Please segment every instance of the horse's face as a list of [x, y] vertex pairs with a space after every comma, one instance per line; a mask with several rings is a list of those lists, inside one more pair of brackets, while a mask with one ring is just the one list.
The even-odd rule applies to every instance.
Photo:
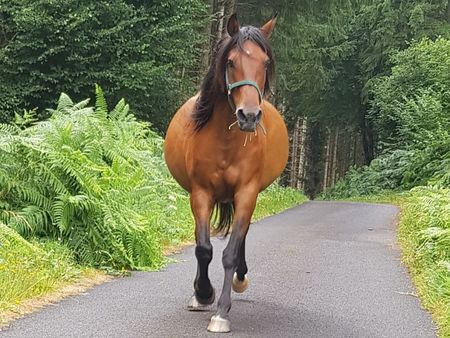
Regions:
[[[266, 79], [267, 68], [271, 61], [265, 52], [259, 46], [252, 42], [246, 41], [243, 46], [243, 50], [236, 48], [232, 50], [229, 54], [227, 65], [228, 76], [231, 83], [236, 83], [242, 81], [250, 81], [256, 84], [260, 91], [264, 90]], [[244, 85], [234, 89], [230, 94], [235, 105], [238, 124], [241, 130], [246, 131], [254, 131], [260, 121], [262, 116], [262, 112], [260, 107], [261, 103], [260, 93], [256, 87], [251, 85]]]
[[[240, 48], [236, 47], [229, 52], [226, 68], [229, 84], [235, 84], [245, 80], [245, 83], [233, 88], [228, 94], [236, 109], [235, 113], [237, 117], [238, 126], [243, 131], [255, 131], [262, 117], [262, 113], [261, 106], [267, 79], [268, 71], [272, 61], [265, 51], [255, 42], [248, 40]], [[235, 16], [232, 16], [228, 23], [228, 31], [231, 37], [239, 31], [240, 27]], [[272, 31], [275, 24], [275, 18], [273, 18], [262, 27], [260, 29], [262, 35], [268, 38]]]

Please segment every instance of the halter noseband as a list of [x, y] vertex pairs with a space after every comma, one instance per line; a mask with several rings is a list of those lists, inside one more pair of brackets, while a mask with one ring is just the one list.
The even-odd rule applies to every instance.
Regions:
[[232, 83], [229, 82], [228, 70], [228, 66], [225, 70], [225, 79], [227, 91], [227, 95], [229, 103], [231, 108], [235, 110], [236, 108], [233, 99], [231, 95], [233, 89], [243, 86], [248, 85], [254, 87], [257, 91], [259, 96], [260, 104], [263, 100], [264, 94], [260, 89], [257, 83], [253, 81], [249, 80], [244, 80]]

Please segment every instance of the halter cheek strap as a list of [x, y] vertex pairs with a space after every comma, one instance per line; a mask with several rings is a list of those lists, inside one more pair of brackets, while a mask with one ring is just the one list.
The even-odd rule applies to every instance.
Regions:
[[228, 100], [231, 107], [231, 108], [235, 110], [236, 108], [231, 94], [233, 89], [243, 86], [247, 86], [246, 85], [254, 87], [257, 90], [259, 97], [260, 104], [263, 100], [264, 94], [260, 89], [257, 83], [253, 81], [249, 80], [244, 80], [233, 83], [229, 83], [228, 69], [226, 69], [225, 72], [225, 81], [226, 83]]

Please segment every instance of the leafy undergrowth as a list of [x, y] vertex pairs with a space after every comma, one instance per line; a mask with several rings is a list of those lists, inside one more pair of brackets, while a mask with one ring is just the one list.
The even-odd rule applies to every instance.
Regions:
[[176, 239], [183, 240], [189, 236], [192, 230], [188, 199], [170, 175], [163, 160], [162, 149], [163, 139], [151, 130], [147, 124], [137, 121], [129, 111], [128, 105], [122, 100], [110, 111], [101, 90], [98, 86], [96, 105], [91, 107], [88, 100], [75, 103], [65, 94], [61, 95], [57, 108], [51, 111], [52, 117], [46, 121], [35, 123], [31, 114], [19, 118], [15, 125], [0, 125], [0, 220], [27, 239], [36, 237], [60, 241], [70, 248], [80, 264], [96, 267], [112, 269], [156, 269], [164, 264], [162, 249], [163, 244]]
[[424, 307], [432, 313], [434, 320], [439, 328], [441, 337], [450, 337], [450, 189], [437, 188], [429, 186], [417, 187], [408, 192], [402, 193], [388, 193], [376, 196], [355, 197], [349, 198], [354, 201], [393, 203], [401, 207], [401, 216], [399, 224], [398, 238], [403, 254], [403, 261], [408, 267]]
[[18, 311], [23, 301], [33, 298], [38, 298], [67, 284], [71, 283], [85, 275], [89, 274], [91, 271], [79, 267], [76, 263], [69, 249], [56, 242], [47, 242], [43, 243], [33, 242], [29, 242], [24, 239], [13, 230], [0, 223], [0, 326], [5, 319], [3, 317], [6, 313]]

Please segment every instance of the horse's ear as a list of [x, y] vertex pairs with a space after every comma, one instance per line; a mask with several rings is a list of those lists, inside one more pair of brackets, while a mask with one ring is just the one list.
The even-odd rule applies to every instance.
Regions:
[[260, 28], [263, 33], [266, 37], [267, 38], [269, 38], [271, 35], [275, 26], [277, 19], [277, 14], [275, 14], [271, 19]]
[[231, 16], [228, 20], [227, 26], [227, 30], [228, 34], [232, 37], [239, 32], [240, 28], [240, 24], [237, 18], [237, 14], [235, 13], [231, 15]]

